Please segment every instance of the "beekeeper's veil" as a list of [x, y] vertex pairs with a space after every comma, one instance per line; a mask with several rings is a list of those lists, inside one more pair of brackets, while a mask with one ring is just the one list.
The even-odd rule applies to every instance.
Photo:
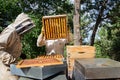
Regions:
[[13, 24], [10, 26], [15, 27], [16, 31], [19, 35], [23, 34], [31, 29], [35, 26], [33, 22], [30, 18], [29, 16], [28, 18], [28, 15], [24, 13], [22, 13], [18, 15], [14, 22], [15, 23], [11, 23]]

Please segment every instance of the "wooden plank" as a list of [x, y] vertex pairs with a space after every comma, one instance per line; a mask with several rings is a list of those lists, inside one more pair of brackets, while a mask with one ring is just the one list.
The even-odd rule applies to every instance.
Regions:
[[44, 19], [52, 18], [50, 19], [54, 18], [57, 18], [66, 17], [66, 14], [62, 14], [64, 15], [57, 15], [47, 16], [43, 16]]
[[67, 34], [67, 30], [66, 32], [67, 28], [68, 27], [64, 27], [68, 25], [65, 24], [66, 23], [66, 19], [64, 17], [63, 19], [63, 23], [64, 21], [63, 25], [64, 23], [63, 31], [64, 34], [63, 35], [64, 37], [68, 37], [66, 36]]
[[50, 33], [50, 38], [53, 38], [53, 28], [51, 28], [52, 26], [52, 20], [51, 19], [47, 19], [49, 20], [49, 28], [48, 28], [50, 32], [49, 35]]
[[74, 59], [72, 58], [73, 59], [69, 59], [67, 63], [68, 63], [68, 70], [71, 70], [72, 71], [74, 64]]
[[61, 38], [63, 37], [63, 33], [64, 27], [63, 29], [64, 25], [63, 22], [63, 18], [61, 18], [61, 29], [62, 33], [61, 34]]
[[57, 20], [59, 19], [55, 19], [56, 27], [56, 39], [59, 38], [59, 34], [58, 31], [59, 33], [58, 29], [59, 31], [58, 26]]
[[62, 32], [61, 23], [60, 25], [61, 21], [61, 18], [58, 18], [59, 22], [59, 26], [60, 38], [62, 37]]

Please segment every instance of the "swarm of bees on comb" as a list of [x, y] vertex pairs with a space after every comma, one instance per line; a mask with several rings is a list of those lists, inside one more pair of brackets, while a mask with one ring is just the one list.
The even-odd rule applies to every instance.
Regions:
[[37, 59], [49, 59], [54, 58], [61, 61], [62, 60], [64, 59], [63, 55], [58, 53], [57, 54], [47, 55], [42, 55], [37, 57]]
[[63, 59], [64, 58], [62, 54], [55, 54], [53, 55], [46, 55], [38, 56], [37, 58], [33, 59], [27, 59], [19, 61], [17, 65], [15, 66], [18, 68], [22, 68], [29, 67], [38, 66], [42, 67], [46, 66], [55, 65], [63, 64], [62, 58]]

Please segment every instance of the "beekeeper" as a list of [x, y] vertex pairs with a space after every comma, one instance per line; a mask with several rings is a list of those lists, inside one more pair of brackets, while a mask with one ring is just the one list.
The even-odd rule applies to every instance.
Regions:
[[23, 13], [22, 13], [18, 15], [14, 22], [4, 29], [0, 34], [0, 80], [18, 80], [18, 77], [11, 74], [10, 69], [10, 64], [15, 63], [17, 59], [21, 54], [22, 47], [21, 42], [21, 36], [25, 33], [27, 32], [34, 27], [34, 25], [32, 21], [28, 16], [27, 14]]
[[72, 41], [73, 37], [72, 39], [72, 32], [71, 34], [70, 30], [68, 30], [68, 34], [69, 34], [67, 38], [64, 38], [52, 40], [45, 40], [44, 32], [44, 28], [42, 26], [41, 33], [38, 37], [37, 42], [37, 46], [40, 47], [44, 46], [45, 44], [46, 50], [46, 54], [49, 55], [58, 53], [64, 55], [64, 49], [65, 45], [71, 41]]

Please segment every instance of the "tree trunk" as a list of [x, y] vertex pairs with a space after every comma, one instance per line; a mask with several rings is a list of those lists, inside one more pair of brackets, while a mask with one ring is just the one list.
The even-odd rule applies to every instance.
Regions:
[[102, 6], [100, 10], [95, 24], [93, 30], [91, 37], [90, 44], [92, 47], [94, 44], [95, 38], [98, 27], [102, 20], [103, 13], [105, 8], [106, 8], [106, 4], [108, 0], [105, 0], [102, 4]]
[[82, 43], [82, 38], [80, 34], [80, 0], [74, 0], [74, 15], [73, 19], [74, 31], [74, 45], [81, 45]]

